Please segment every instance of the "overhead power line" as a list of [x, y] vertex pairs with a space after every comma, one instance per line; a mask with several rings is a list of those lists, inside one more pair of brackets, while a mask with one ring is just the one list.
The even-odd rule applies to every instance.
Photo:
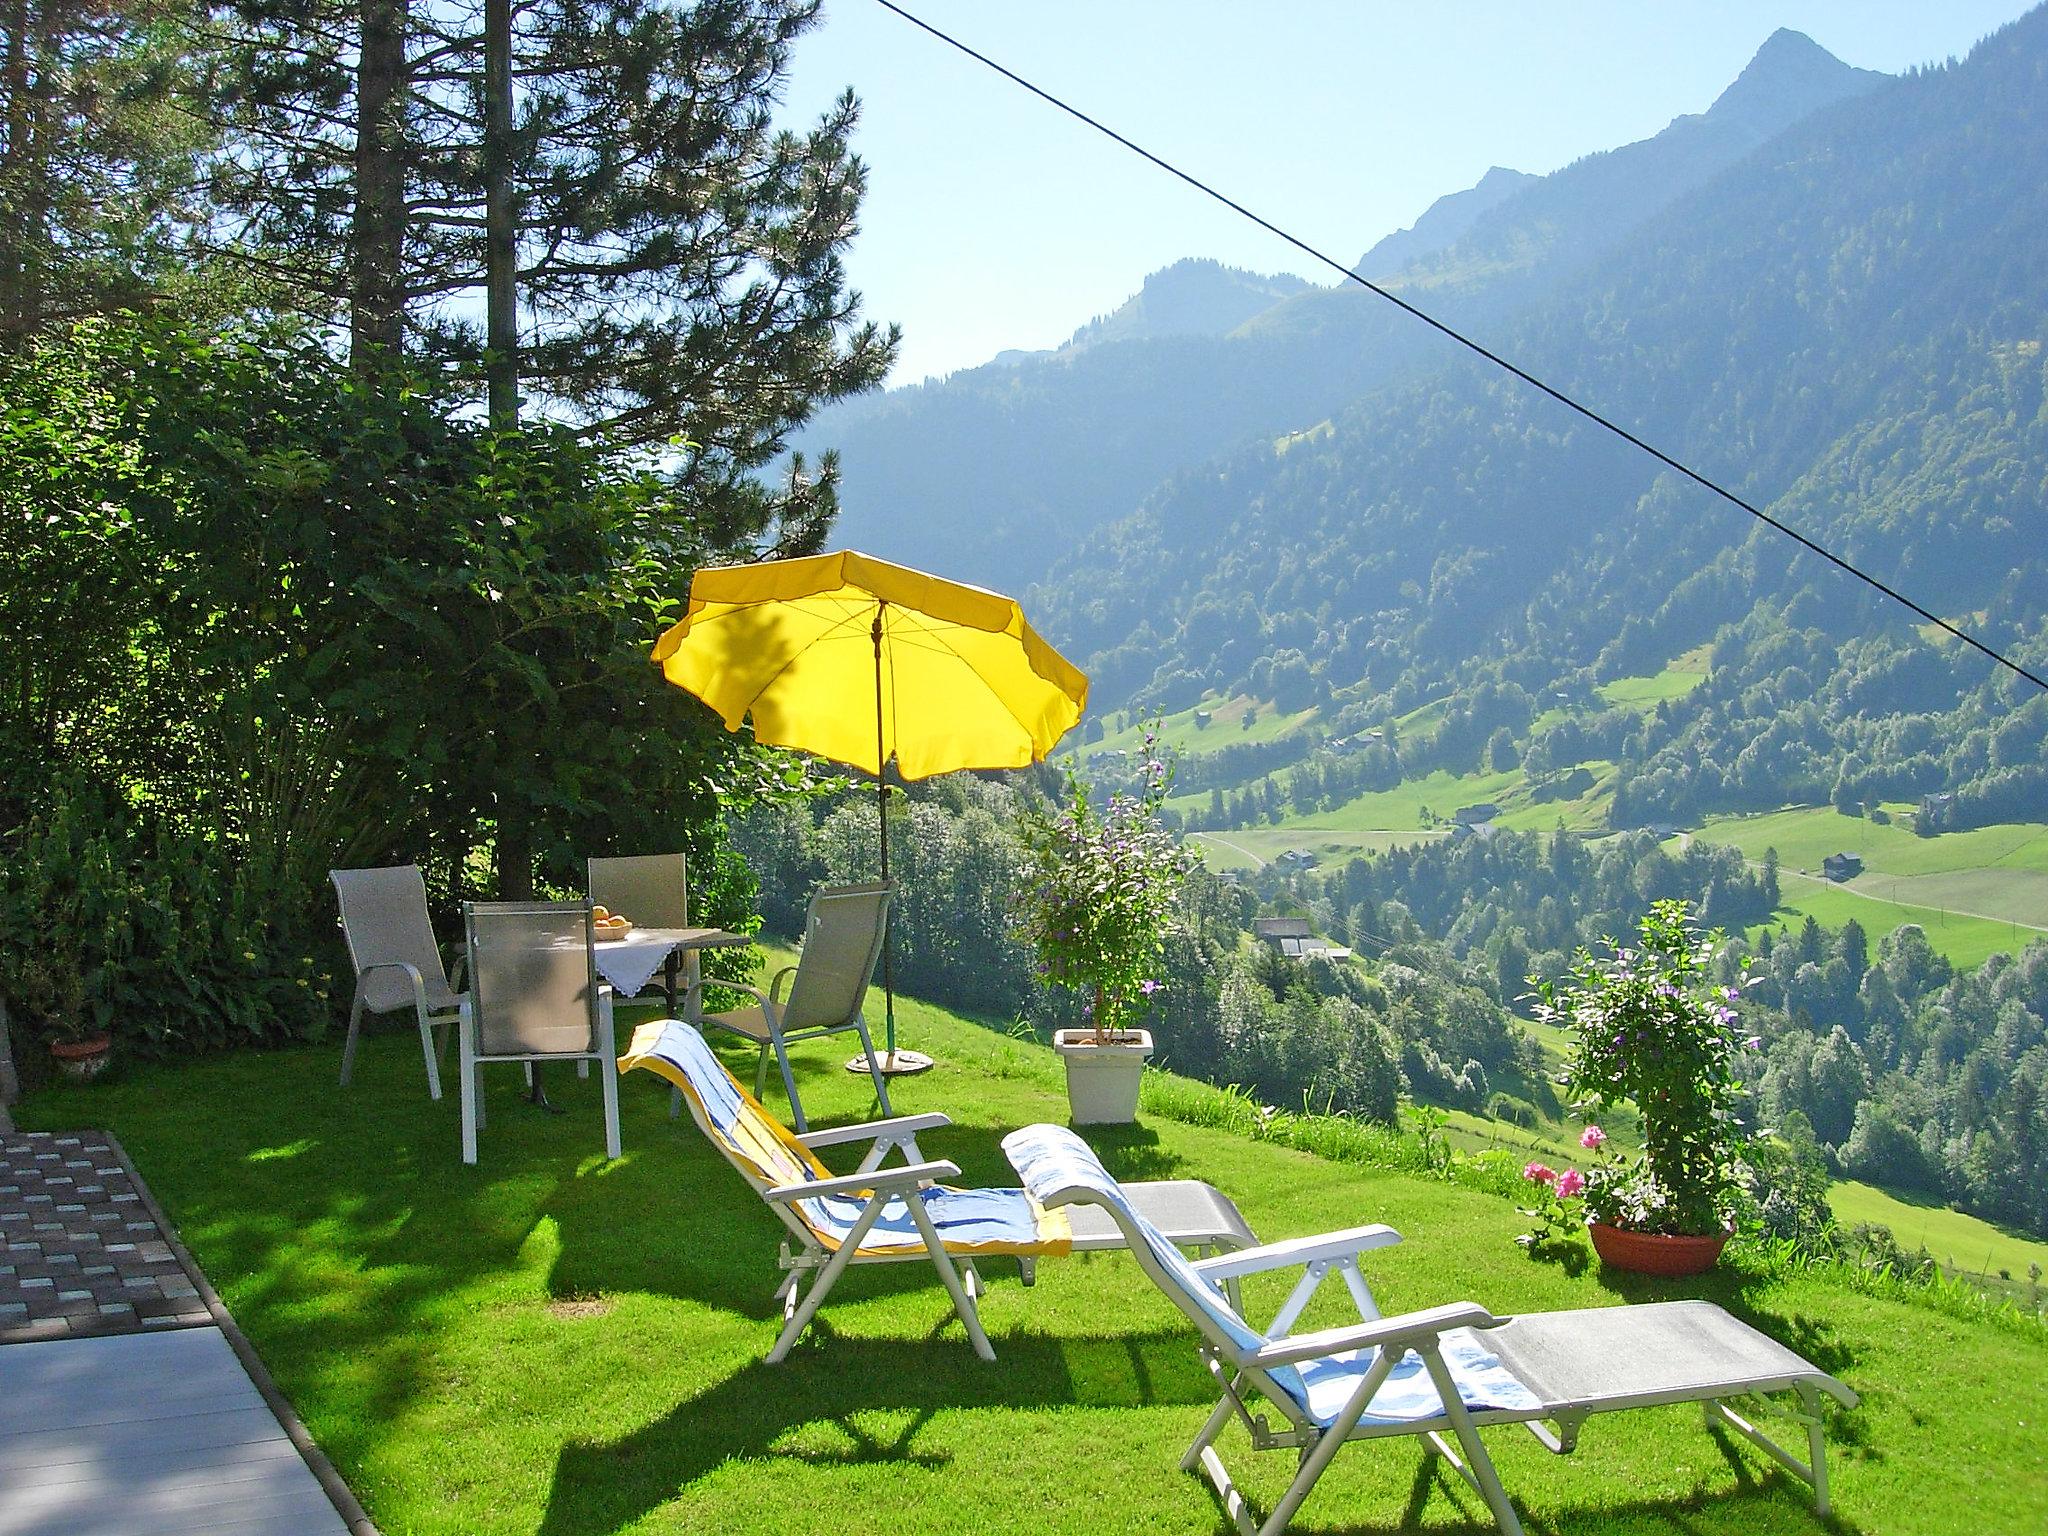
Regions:
[[940, 41], [971, 58], [1266, 231], [1533, 388], [1752, 516], [2020, 677], [2048, 692], [2047, 680], [1696, 469], [1388, 289], [1364, 277], [1335, 258], [986, 55], [889, 0], [876, 0], [877, 4]]

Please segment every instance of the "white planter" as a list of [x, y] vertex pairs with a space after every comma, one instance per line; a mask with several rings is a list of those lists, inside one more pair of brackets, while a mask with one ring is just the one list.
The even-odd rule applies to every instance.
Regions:
[[1123, 1030], [1109, 1043], [1097, 1044], [1094, 1029], [1059, 1029], [1054, 1036], [1054, 1049], [1065, 1061], [1072, 1123], [1079, 1125], [1132, 1123], [1136, 1117], [1142, 1068], [1154, 1049], [1150, 1033], [1144, 1030]]

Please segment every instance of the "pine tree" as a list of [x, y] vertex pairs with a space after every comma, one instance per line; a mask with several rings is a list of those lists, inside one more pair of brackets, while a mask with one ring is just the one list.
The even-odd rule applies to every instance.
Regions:
[[813, 545], [832, 507], [832, 464], [770, 492], [755, 477], [818, 404], [874, 386], [892, 358], [896, 333], [861, 321], [840, 258], [854, 231], [866, 172], [849, 147], [859, 108], [849, 92], [805, 132], [778, 129], [771, 113], [796, 39], [816, 22], [817, 0], [684, 4], [637, 0], [541, 0], [424, 7], [401, 0], [254, 0], [217, 37], [231, 60], [220, 97], [235, 149], [217, 160], [215, 181], [255, 258], [302, 287], [309, 304], [346, 317], [359, 366], [400, 349], [446, 366], [478, 392], [489, 379], [494, 418], [508, 422], [521, 404], [626, 449], [668, 455], [702, 512], [712, 545], [753, 540], [779, 520], [781, 544]]
[[47, 325], [137, 302], [151, 290], [170, 258], [184, 205], [182, 195], [198, 140], [190, 119], [177, 110], [179, 93], [191, 75], [180, 63], [179, 11], [165, 0], [116, 7], [102, 0], [0, 0], [0, 344], [17, 345]]

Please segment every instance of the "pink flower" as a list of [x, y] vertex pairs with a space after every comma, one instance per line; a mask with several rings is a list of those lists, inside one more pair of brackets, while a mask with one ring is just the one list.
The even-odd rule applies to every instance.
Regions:
[[1532, 1161], [1523, 1168], [1523, 1178], [1535, 1183], [1545, 1185], [1551, 1184], [1557, 1177], [1556, 1172], [1546, 1164]]
[[1557, 1179], [1557, 1193], [1562, 1198], [1571, 1198], [1580, 1194], [1585, 1187], [1586, 1181], [1585, 1177], [1578, 1169], [1566, 1169]]
[[1607, 1139], [1607, 1135], [1602, 1128], [1596, 1125], [1589, 1125], [1584, 1129], [1578, 1141], [1584, 1149], [1597, 1151]]

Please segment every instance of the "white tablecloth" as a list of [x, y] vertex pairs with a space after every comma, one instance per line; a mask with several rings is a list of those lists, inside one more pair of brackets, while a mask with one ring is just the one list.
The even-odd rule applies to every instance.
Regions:
[[671, 952], [681, 948], [694, 976], [696, 953], [701, 949], [746, 944], [745, 936], [714, 929], [649, 929], [639, 929], [622, 940], [597, 942], [593, 946], [594, 966], [603, 980], [610, 984], [616, 997], [633, 997], [649, 985]]
[[643, 990], [661, 969], [667, 957], [676, 946], [677, 940], [659, 936], [645, 937], [635, 934], [621, 940], [595, 943], [594, 962], [599, 975], [610, 984], [616, 996], [631, 997]]

